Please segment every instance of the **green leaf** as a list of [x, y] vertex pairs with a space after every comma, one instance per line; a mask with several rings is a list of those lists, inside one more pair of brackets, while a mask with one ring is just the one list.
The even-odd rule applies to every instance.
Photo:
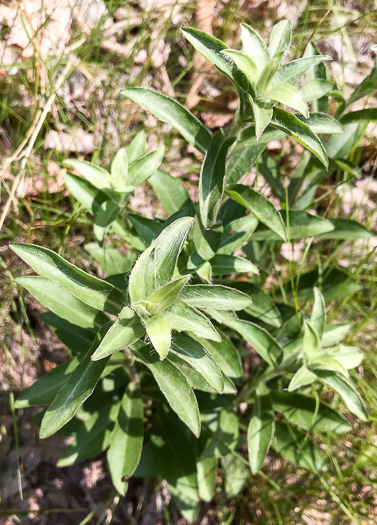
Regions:
[[91, 356], [108, 327], [106, 326], [98, 332], [93, 342], [91, 347], [79, 364], [71, 374], [60, 390], [47, 410], [41, 423], [40, 434], [41, 439], [47, 438], [56, 432], [72, 419], [77, 411], [87, 398], [91, 395], [107, 364], [109, 358], [96, 362], [91, 361]]
[[234, 315], [227, 312], [221, 312], [213, 310], [207, 310], [208, 313], [217, 321], [233, 329], [241, 335], [256, 351], [269, 365], [276, 367], [277, 363], [281, 360], [283, 349], [268, 331], [257, 325], [248, 321], [240, 320]]
[[344, 338], [351, 328], [351, 325], [347, 323], [340, 323], [336, 324], [332, 324], [324, 326], [324, 331], [321, 343], [323, 347], [332, 346], [339, 342]]
[[[306, 75], [306, 81], [309, 82], [313, 80], [317, 80], [326, 81], [327, 79], [326, 67], [324, 62], [320, 62], [309, 70]], [[320, 99], [311, 101], [311, 107], [313, 112], [317, 112], [320, 111], [327, 114], [329, 106], [328, 96], [322, 96]], [[310, 41], [306, 47], [304, 54], [304, 57], [315, 59], [321, 56], [321, 54], [316, 46]]]
[[220, 207], [225, 185], [225, 174], [226, 176], [225, 166], [228, 149], [235, 139], [229, 139], [221, 128], [213, 137], [210, 143], [201, 169], [199, 185], [199, 205], [201, 221], [206, 229], [210, 228], [216, 221], [218, 211]]
[[120, 494], [124, 495], [127, 489], [127, 480], [123, 481], [122, 478], [129, 478], [135, 471], [139, 463], [142, 451], [144, 430], [143, 425], [143, 403], [141, 398], [140, 383], [131, 382], [127, 387], [122, 399], [119, 412], [114, 429], [111, 435], [109, 448], [107, 454], [107, 460], [113, 484]]
[[258, 168], [269, 185], [274, 194], [281, 200], [285, 200], [285, 190], [282, 184], [282, 176], [279, 169], [278, 165], [271, 157], [263, 156], [258, 164]]
[[284, 65], [280, 68], [276, 77], [276, 82], [284, 82], [292, 85], [296, 83], [302, 76], [306, 74], [309, 69], [324, 61], [332, 60], [332, 58], [328, 56], [322, 55], [317, 55], [313, 56], [306, 56], [290, 62]]
[[252, 298], [253, 300], [252, 304], [245, 308], [245, 312], [269, 325], [279, 328], [282, 324], [282, 320], [281, 315], [271, 298], [264, 290], [249, 282], [239, 281], [233, 284], [234, 286], [242, 291]]
[[64, 319], [83, 328], [95, 331], [97, 331], [110, 320], [104, 313], [92, 308], [84, 303], [55, 283], [43, 277], [33, 276], [31, 277], [21, 277], [16, 279], [16, 282], [28, 290], [37, 300], [54, 313]]
[[165, 150], [164, 146], [161, 146], [156, 150], [146, 154], [138, 159], [128, 166], [128, 170], [125, 187], [124, 191], [131, 192], [142, 182], [153, 174], [160, 167], [164, 154]]
[[368, 124], [363, 122], [359, 123], [355, 122], [353, 123], [343, 124], [343, 135], [338, 135], [330, 137], [326, 144], [326, 148], [327, 154], [330, 159], [346, 159], [354, 149], [364, 135]]
[[94, 215], [94, 233], [98, 242], [102, 245], [104, 239], [110, 227], [119, 215], [120, 211], [119, 206], [110, 200], [104, 200], [100, 205], [100, 206]]
[[209, 308], [221, 310], [242, 310], [251, 304], [252, 300], [249, 296], [233, 288], [220, 285], [187, 285], [182, 291], [180, 295], [180, 300], [196, 308]]
[[267, 48], [264, 42], [260, 36], [253, 28], [246, 24], [242, 23], [241, 26], [241, 32], [242, 48], [244, 53], [245, 53], [253, 59], [260, 73], [263, 70], [270, 58]]
[[76, 463], [96, 456], [102, 452], [108, 447], [111, 434], [111, 428], [116, 417], [119, 407], [118, 402], [111, 405], [106, 405], [101, 407], [87, 418], [81, 422], [72, 442], [68, 446], [56, 464], [60, 468], [70, 466]]
[[342, 116], [341, 119], [342, 124], [357, 122], [368, 122], [368, 123], [377, 121], [377, 108], [369, 108], [351, 112], [350, 112]]
[[199, 337], [206, 339], [210, 339], [214, 341], [221, 341], [221, 337], [215, 329], [209, 319], [199, 311], [180, 300], [177, 300], [169, 309], [164, 312], [164, 316], [168, 321], [172, 329], [179, 332], [184, 331], [192, 332]]
[[227, 166], [227, 172], [226, 181], [230, 184], [238, 182], [244, 174], [250, 171], [258, 158], [266, 148], [269, 142], [273, 140], [278, 140], [284, 136], [283, 132], [273, 128], [268, 127], [260, 138], [257, 139], [254, 126], [250, 126], [241, 132], [236, 144], [232, 148], [229, 154], [229, 158]]
[[319, 113], [311, 113], [309, 117], [305, 118], [300, 115], [296, 117], [309, 127], [311, 131], [317, 134], [343, 134], [344, 132], [343, 127], [337, 120], [330, 116], [325, 114]]
[[151, 244], [140, 256], [137, 261], [131, 272], [129, 280], [129, 286], [128, 288], [131, 304], [135, 304], [139, 301], [144, 300], [157, 288], [156, 277], [156, 253], [155, 244]]
[[292, 35], [291, 26], [289, 20], [283, 20], [278, 23], [274, 25], [271, 33], [269, 43], [268, 50], [271, 57], [274, 57], [277, 53], [286, 52], [290, 46]]
[[312, 326], [309, 321], [305, 321], [304, 329], [303, 346], [306, 355], [309, 361], [310, 362], [318, 357], [318, 353], [320, 348], [320, 340], [318, 335], [316, 331]]
[[223, 373], [236, 383], [240, 383], [243, 374], [240, 354], [229, 338], [220, 330], [218, 330], [222, 338], [222, 342], [216, 342], [200, 338], [193, 336], [196, 340], [203, 344], [213, 357]]
[[283, 58], [283, 52], [281, 52], [269, 60], [259, 77], [256, 87], [256, 91], [264, 97], [267, 90], [274, 80], [274, 78], [280, 66], [281, 61]]
[[189, 230], [195, 220], [191, 217], [183, 217], [168, 225], [152, 243], [156, 250], [156, 281], [158, 286], [162, 286], [171, 281], [178, 259]]
[[174, 177], [167, 173], [161, 170], [157, 170], [152, 176], [148, 178], [148, 182], [152, 187], [163, 207], [169, 216], [179, 211], [186, 201], [190, 199], [189, 195], [186, 189], [177, 177]]
[[319, 138], [310, 128], [294, 115], [288, 112], [278, 108], [274, 108], [273, 113], [273, 117], [271, 121], [271, 125], [284, 132], [296, 140], [315, 155], [323, 164], [327, 169], [328, 165], [328, 160], [326, 152]]
[[289, 84], [285, 83], [276, 83], [268, 88], [264, 95], [269, 98], [282, 104], [290, 107], [298, 111], [305, 117], [309, 117], [309, 112], [306, 104], [300, 92], [295, 88]]
[[358, 85], [353, 93], [350, 97], [346, 102], [347, 107], [354, 103], [356, 101], [375, 92], [377, 89], [377, 58], [375, 57], [374, 65], [369, 75]]
[[181, 334], [176, 334], [172, 341], [171, 350], [179, 357], [189, 363], [192, 368], [201, 374], [211, 387], [221, 394], [224, 389], [224, 380], [220, 369], [206, 348], [203, 344], [184, 333]]
[[302, 467], [314, 473], [322, 472], [327, 470], [325, 461], [321, 454], [314, 444], [308, 439], [306, 435], [293, 428], [289, 425], [282, 424], [277, 422], [275, 429], [275, 438], [273, 442], [273, 447], [277, 453], [281, 454], [285, 459]]
[[19, 396], [15, 403], [15, 408], [18, 409], [25, 408], [36, 405], [43, 405], [51, 403], [58, 392], [74, 369], [78, 366], [79, 362], [77, 358], [75, 357], [53, 369], [39, 378], [36, 382]]
[[360, 395], [352, 383], [344, 377], [337, 374], [335, 372], [322, 370], [314, 370], [315, 374], [319, 379], [323, 383], [335, 390], [343, 399], [346, 405], [350, 411], [363, 421], [367, 421], [368, 417], [366, 412], [365, 405]]
[[318, 336], [321, 341], [322, 339], [326, 318], [325, 303], [323, 295], [317, 287], [314, 287], [313, 292], [314, 290], [314, 302], [312, 311], [311, 316], [310, 324]]
[[124, 255], [110, 245], [106, 245], [100, 246], [96, 243], [89, 243], [84, 246], [85, 250], [91, 255], [100, 266], [103, 271], [109, 276], [129, 272], [136, 258], [135, 252], [129, 251]]
[[[234, 220], [228, 223], [225, 227], [220, 245], [217, 251], [218, 254], [230, 255], [234, 253], [237, 249], [242, 247], [249, 239], [255, 230], [258, 224], [258, 220], [252, 216], [246, 216]], [[233, 203], [235, 201], [229, 201]]]
[[266, 108], [262, 107], [256, 103], [249, 94], [249, 100], [252, 106], [255, 124], [255, 129], [256, 141], [258, 141], [267, 127], [270, 123], [273, 113], [272, 108]]
[[288, 387], [288, 391], [291, 392], [303, 386], [310, 384], [316, 380], [317, 378], [316, 374], [314, 373], [305, 366], [302, 366], [295, 374], [290, 383]]
[[126, 148], [128, 159], [129, 164], [133, 163], [136, 160], [146, 154], [146, 136], [144, 131], [139, 131], [135, 136], [131, 143]]
[[[332, 231], [334, 228], [333, 224], [328, 220], [300, 211], [289, 211], [289, 239], [291, 240], [309, 237], [316, 236]], [[250, 240], [255, 241], [279, 240], [280, 238], [276, 233], [260, 224]], [[286, 210], [280, 210], [281, 216], [285, 225], [288, 227], [287, 214]]]
[[158, 354], [161, 360], [165, 359], [169, 352], [171, 344], [171, 331], [169, 323], [166, 318], [162, 315], [157, 314], [151, 317], [145, 317], [143, 321], [148, 337], [154, 348]]
[[283, 239], [286, 240], [287, 238], [286, 228], [280, 214], [272, 203], [265, 197], [251, 188], [237, 183], [236, 185], [230, 186], [227, 192], [232, 199], [244, 206], [252, 213], [254, 214], [256, 218]]
[[214, 276], [221, 276], [236, 273], [248, 273], [259, 274], [259, 269], [251, 262], [241, 257], [230, 255], [226, 255], [218, 254], [211, 260], [211, 264], [212, 270]]
[[63, 163], [64, 167], [72, 168], [78, 171], [89, 182], [98, 190], [104, 190], [111, 189], [111, 177], [109, 172], [102, 168], [91, 163], [86, 161], [82, 161], [74, 159], [66, 159]]
[[186, 27], [181, 29], [185, 37], [195, 48], [203, 56], [210, 62], [223, 74], [243, 89], [247, 89], [247, 84], [245, 78], [231, 59], [225, 56], [222, 51], [228, 48], [223, 42], [197, 29]]
[[207, 443], [206, 446], [202, 452], [202, 457], [221, 457], [232, 451], [237, 447], [239, 435], [239, 421], [237, 415], [231, 410], [224, 409], [219, 413], [217, 429], [213, 431], [211, 437]]
[[327, 405], [321, 402], [317, 403], [315, 399], [299, 394], [294, 394], [287, 392], [273, 390], [271, 394], [274, 409], [282, 414], [290, 422], [305, 430], [313, 432], [334, 432], [339, 433], [351, 431], [351, 425], [339, 414]]
[[166, 398], [170, 406], [178, 416], [190, 429], [198, 438], [200, 432], [200, 421], [198, 405], [193, 391], [187, 380], [180, 370], [167, 358], [161, 362], [157, 355], [150, 353], [150, 347], [146, 346], [139, 350], [133, 350], [137, 360], [147, 366], [153, 375], [161, 391]]
[[254, 402], [252, 416], [248, 426], [247, 438], [249, 462], [252, 473], [255, 475], [262, 466], [269, 449], [274, 434], [275, 422], [275, 417], [270, 396], [269, 389], [264, 385], [257, 389]]
[[128, 213], [127, 216], [128, 219], [134, 227], [138, 235], [145, 245], [149, 246], [156, 237], [158, 236], [162, 229], [162, 224], [155, 220], [149, 219], [140, 215]]
[[222, 51], [222, 55], [223, 54], [231, 58], [239, 69], [243, 72], [251, 84], [255, 84], [258, 79], [258, 73], [256, 64], [252, 58], [244, 53], [231, 49], [227, 49]]
[[306, 82], [300, 91], [303, 99], [306, 102], [316, 100], [326, 95], [334, 89], [334, 85], [330, 82], [326, 80], [320, 79], [313, 79]]
[[230, 453], [220, 459], [222, 468], [223, 468], [225, 475], [225, 492], [227, 497], [232, 498], [238, 496], [244, 487], [247, 481], [248, 475], [248, 469], [242, 456], [239, 454]]
[[120, 313], [117, 320], [110, 328], [104, 336], [99, 345], [95, 350], [92, 356], [92, 361], [98, 361], [122, 349], [127, 347], [142, 337], [145, 333], [145, 329], [134, 312], [128, 307], [124, 307]]
[[171, 98], [148, 89], [136, 88], [128, 88], [121, 91], [121, 94], [129, 98], [140, 105], [144, 109], [150, 112], [160, 120], [172, 126], [179, 131], [184, 138], [193, 146], [197, 148], [201, 153], [205, 153], [209, 145], [211, 138], [211, 134], [198, 119], [183, 106]]
[[320, 238], [327, 239], [358, 240], [356, 239], [369, 239], [373, 237], [373, 234], [366, 229], [365, 227], [355, 221], [347, 219], [343, 219], [339, 218], [336, 219], [332, 218], [328, 219], [334, 227], [334, 229], [321, 235], [320, 234]]
[[127, 192], [127, 184], [128, 166], [129, 162], [126, 148], [121, 148], [117, 153], [114, 158], [111, 165], [111, 183], [114, 190], [120, 192]]
[[218, 460], [214, 457], [210, 458], [201, 458], [197, 461], [196, 468], [197, 466], [198, 485], [199, 495], [200, 499], [208, 503], [212, 501], [214, 494], [215, 485], [218, 467], [217, 466]]
[[15, 253], [38, 273], [43, 277], [51, 280], [71, 293], [86, 304], [98, 310], [103, 310], [116, 315], [126, 303], [125, 298], [120, 291], [110, 284], [86, 273], [82, 270], [64, 260], [61, 256], [46, 248], [30, 244], [11, 244], [10, 247]]
[[193, 232], [193, 238], [195, 247], [195, 251], [191, 254], [188, 268], [197, 266], [203, 262], [211, 259], [216, 254], [221, 242], [223, 231], [222, 224], [218, 223], [210, 229], [206, 230], [200, 220], [197, 220], [194, 225]]
[[133, 304], [133, 308], [140, 311], [141, 315], [154, 316], [162, 312], [173, 304], [187, 282], [191, 277], [191, 275], [186, 275], [176, 279], [156, 290], [149, 296], [145, 300], [141, 300]]
[[[218, 394], [218, 392], [210, 386], [200, 373], [195, 370], [185, 361], [176, 355], [172, 352], [170, 352], [168, 360], [175, 364], [178, 368], [184, 375], [193, 389], [212, 394]], [[224, 374], [222, 374], [224, 382], [224, 389], [221, 395], [228, 394], [235, 394], [237, 390], [234, 383]]]
[[358, 367], [361, 363], [363, 359], [363, 354], [357, 347], [340, 345], [339, 347], [331, 348], [326, 349], [326, 354], [332, 357], [341, 363], [342, 367], [347, 370], [352, 369]]

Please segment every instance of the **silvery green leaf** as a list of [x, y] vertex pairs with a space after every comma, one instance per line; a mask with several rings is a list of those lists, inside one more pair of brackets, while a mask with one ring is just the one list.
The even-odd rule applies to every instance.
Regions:
[[222, 393], [224, 389], [224, 380], [220, 369], [211, 355], [207, 350], [205, 346], [185, 333], [184, 333], [174, 335], [171, 346], [171, 351], [184, 360], [195, 370], [203, 376], [203, 377], [210, 386], [219, 393]]
[[242, 23], [241, 26], [241, 34], [242, 46], [243, 52], [253, 59], [257, 67], [259, 73], [261, 72], [269, 60], [269, 55], [267, 47], [264, 42], [260, 36], [253, 28], [246, 24]]
[[274, 83], [274, 79], [279, 67], [284, 54], [283, 52], [279, 52], [277, 55], [270, 59], [261, 73], [258, 80], [256, 87], [256, 91], [264, 97], [266, 92], [270, 86]]
[[217, 254], [210, 262], [213, 276], [220, 276], [237, 273], [248, 273], [259, 274], [259, 269], [253, 263], [246, 259], [241, 257], [230, 255]]
[[148, 89], [138, 88], [128, 88], [121, 91], [121, 94], [129, 98], [140, 105], [144, 109], [150, 112], [160, 120], [176, 128], [181, 134], [190, 144], [198, 149], [201, 153], [205, 153], [209, 145], [211, 138], [211, 134], [198, 119], [183, 106], [171, 98]]
[[195, 249], [195, 251], [191, 254], [188, 268], [190, 268], [190, 264], [197, 266], [198, 256], [200, 257], [200, 264], [204, 261], [210, 260], [216, 253], [220, 245], [222, 237], [223, 231], [222, 225], [219, 222], [210, 229], [206, 230], [200, 220], [197, 220], [194, 225], [193, 232], [193, 238]]
[[28, 290], [39, 302], [57, 315], [70, 322], [86, 329], [97, 331], [110, 320], [104, 313], [93, 308], [84, 303], [60, 286], [46, 278], [37, 276], [30, 277], [20, 277], [16, 279], [16, 282]]
[[135, 471], [139, 463], [142, 451], [144, 430], [143, 419], [143, 405], [139, 382], [130, 382], [127, 387], [121, 401], [118, 415], [115, 426], [110, 437], [110, 445], [107, 454], [107, 460], [111, 477], [114, 485], [120, 494], [124, 495], [127, 489], [127, 481], [123, 481], [122, 478], [129, 478]]
[[313, 292], [314, 290], [314, 302], [312, 311], [310, 323], [313, 328], [318, 335], [319, 339], [322, 340], [322, 338], [326, 321], [326, 314], [324, 297], [318, 288], [314, 286]]
[[95, 309], [108, 312], [112, 314], [117, 314], [122, 308], [126, 304], [126, 300], [120, 291], [110, 284], [84, 272], [84, 271], [69, 263], [59, 255], [52, 251], [46, 248], [31, 244], [11, 244], [10, 247], [15, 253], [38, 273], [43, 277], [51, 280], [61, 286], [83, 302]]
[[302, 467], [314, 473], [323, 472], [327, 470], [327, 467], [324, 459], [317, 447], [308, 439], [307, 435], [288, 425], [277, 422], [275, 426], [275, 438], [272, 445], [276, 452], [282, 455], [285, 459]]
[[240, 184], [230, 186], [227, 190], [227, 192], [232, 199], [244, 206], [261, 222], [274, 232], [285, 241], [287, 238], [287, 234], [285, 225], [279, 212], [271, 202], [265, 197], [251, 188]]
[[310, 384], [316, 380], [317, 378], [316, 374], [314, 373], [305, 366], [302, 366], [295, 374], [290, 383], [288, 387], [288, 391], [291, 392], [303, 386]]
[[42, 421], [40, 431], [40, 438], [43, 439], [48, 437], [56, 432], [72, 419], [77, 411], [87, 398], [91, 395], [107, 364], [109, 357], [98, 362], [91, 361], [91, 355], [108, 327], [106, 326], [98, 332], [93, 342], [91, 347], [74, 371], [71, 373], [61, 389], [57, 394], [52, 403], [47, 410]]
[[180, 299], [191, 306], [198, 308], [210, 308], [218, 310], [241, 310], [250, 305], [252, 301], [249, 296], [233, 288], [221, 285], [186, 285], [183, 289], [180, 295]]
[[234, 453], [230, 453], [220, 458], [221, 465], [224, 471], [225, 477], [225, 493], [227, 497], [234, 498], [239, 495], [245, 486], [246, 485], [249, 473], [244, 458], [240, 454]]
[[306, 82], [300, 91], [303, 99], [306, 102], [316, 100], [326, 95], [334, 89], [334, 85], [330, 82], [326, 80], [320, 79], [313, 79]]
[[134, 252], [130, 250], [124, 255], [114, 247], [106, 244], [101, 247], [96, 243], [89, 243], [84, 245], [85, 250], [91, 255], [100, 266], [107, 276], [109, 276], [129, 272], [136, 258], [136, 256]]
[[278, 23], [274, 25], [271, 33], [269, 43], [268, 50], [271, 57], [274, 57], [277, 53], [286, 52], [290, 46], [292, 35], [291, 26], [289, 20], [283, 20]]
[[362, 353], [359, 348], [351, 346], [340, 345], [340, 346], [333, 348], [326, 348], [326, 354], [332, 357], [341, 363], [342, 367], [347, 370], [349, 370], [358, 367], [361, 363], [364, 357]]
[[298, 90], [289, 84], [285, 83], [277, 83], [270, 86], [264, 94], [268, 98], [269, 98], [284, 105], [288, 106], [298, 111], [305, 117], [309, 117], [309, 112], [306, 104], [299, 90]]
[[231, 58], [239, 69], [243, 72], [251, 84], [255, 84], [258, 79], [258, 73], [256, 64], [252, 58], [246, 54], [232, 49], [227, 49], [222, 51], [222, 55], [223, 54]]
[[273, 115], [273, 111], [272, 108], [264, 108], [257, 104], [249, 94], [249, 99], [252, 106], [255, 124], [255, 132], [256, 140], [258, 141], [269, 124]]
[[199, 205], [201, 221], [206, 229], [210, 228], [216, 221], [217, 215], [220, 207], [225, 185], [226, 165], [226, 161], [228, 150], [234, 139], [227, 137], [224, 131], [221, 128], [213, 137], [210, 143], [201, 169], [199, 185]]
[[211, 458], [200, 458], [197, 462], [198, 487], [200, 499], [208, 503], [212, 501], [214, 495], [215, 483], [217, 474], [218, 466], [217, 467], [218, 459], [213, 457]]
[[218, 329], [218, 331], [222, 338], [222, 342], [216, 342], [194, 336], [194, 338], [200, 342], [209, 351], [224, 374], [230, 378], [233, 382], [239, 383], [242, 378], [242, 367], [240, 355], [238, 350], [224, 332]]
[[364, 402], [359, 393], [351, 382], [344, 377], [339, 375], [332, 371], [316, 370], [315, 374], [319, 379], [323, 383], [335, 390], [343, 399], [349, 410], [363, 421], [367, 421], [368, 417], [366, 411]]
[[145, 327], [147, 335], [154, 348], [159, 356], [161, 360], [165, 359], [169, 352], [171, 344], [171, 331], [169, 323], [165, 317], [161, 314], [157, 314], [150, 317], [143, 317], [143, 323]]
[[[288, 228], [287, 214], [286, 210], [280, 210], [279, 212], [288, 231], [288, 236], [290, 240], [316, 236], [330, 232], [335, 228], [330, 221], [302, 211], [289, 211], [289, 231]], [[276, 233], [261, 223], [251, 237], [251, 241], [256, 241], [279, 240], [280, 238]]]
[[135, 161], [146, 154], [146, 136], [144, 131], [139, 131], [135, 136], [131, 143], [126, 147], [126, 149], [129, 165]]
[[324, 331], [321, 342], [323, 347], [327, 347], [332, 346], [340, 342], [344, 338], [351, 328], [351, 325], [347, 323], [339, 323], [337, 324], [332, 324], [324, 326]]
[[304, 329], [303, 346], [307, 359], [311, 362], [318, 357], [318, 353], [320, 348], [320, 339], [316, 331], [309, 321], [305, 321]]
[[158, 170], [148, 178], [148, 182], [152, 187], [163, 207], [169, 216], [179, 211], [184, 204], [190, 199], [189, 195], [186, 189], [177, 177], [174, 177], [162, 170]]
[[101, 360], [106, 357], [122, 349], [127, 347], [141, 338], [145, 334], [145, 329], [134, 312], [128, 307], [124, 307], [120, 313], [116, 322], [109, 329], [92, 355], [92, 360], [95, 361]]
[[128, 166], [129, 162], [126, 148], [121, 148], [115, 156], [111, 165], [111, 183], [114, 190], [120, 192], [127, 192], [127, 184]]
[[228, 223], [224, 229], [222, 239], [217, 253], [227, 255], [233, 254], [237, 249], [242, 247], [245, 242], [247, 242], [255, 230], [258, 224], [258, 220], [253, 216], [246, 216], [234, 220]]
[[329, 406], [321, 402], [318, 403], [316, 399], [306, 396], [283, 391], [273, 390], [271, 396], [274, 410], [283, 414], [286, 420], [298, 426], [299, 428], [313, 432], [329, 432], [342, 433], [351, 430], [350, 424], [336, 411]]
[[252, 415], [248, 426], [247, 437], [249, 462], [252, 473], [255, 475], [262, 466], [269, 449], [274, 434], [275, 424], [275, 417], [270, 396], [269, 390], [265, 385], [261, 385], [256, 392]]
[[207, 309], [206, 312], [214, 319], [218, 322], [225, 325], [239, 333], [256, 351], [269, 365], [276, 367], [282, 357], [283, 349], [268, 331], [256, 324], [249, 322], [250, 321], [239, 320], [236, 315], [231, 312], [222, 312], [211, 309]]
[[151, 244], [140, 256], [137, 261], [131, 272], [129, 280], [129, 292], [131, 304], [137, 303], [138, 301], [143, 300], [147, 297], [157, 288], [156, 277], [156, 252], [155, 245]]
[[128, 169], [124, 191], [131, 192], [142, 182], [149, 177], [160, 167], [164, 154], [165, 150], [164, 146], [160, 146], [157, 150], [148, 153], [136, 160], [131, 164], [129, 164]]
[[343, 126], [335, 119], [328, 115], [321, 113], [311, 113], [309, 117], [305, 118], [300, 115], [296, 115], [298, 119], [307, 125], [311, 130], [313, 132], [317, 134], [332, 134], [330, 135], [339, 134], [344, 134]]
[[72, 168], [78, 171], [89, 182], [98, 190], [104, 190], [111, 189], [111, 177], [109, 172], [104, 169], [89, 162], [73, 159], [66, 159], [63, 163], [64, 167]]
[[191, 277], [191, 275], [185, 275], [170, 282], [154, 291], [153, 293], [144, 300], [133, 303], [133, 308], [140, 311], [142, 315], [153, 316], [160, 313], [173, 304], [187, 282]]
[[210, 320], [206, 316], [196, 309], [188, 305], [181, 300], [177, 300], [171, 307], [164, 312], [164, 314], [170, 325], [171, 329], [176, 330], [179, 332], [184, 331], [192, 332], [199, 337], [206, 339], [210, 339], [214, 341], [221, 341], [221, 337], [213, 326]]
[[284, 132], [296, 140], [315, 155], [323, 164], [327, 169], [328, 165], [328, 159], [326, 151], [324, 148], [322, 143], [316, 134], [305, 124], [293, 114], [278, 108], [274, 108], [273, 112], [273, 116], [271, 121], [271, 125]]
[[[307, 71], [306, 76], [306, 81], [309, 82], [313, 80], [327, 81], [327, 78], [326, 66], [323, 60], [313, 67]], [[329, 104], [328, 96], [325, 95], [318, 99], [311, 102], [311, 108], [314, 113], [319, 111], [328, 114]], [[311, 42], [309, 42], [305, 49], [304, 57], [313, 58], [317, 58], [322, 55], [315, 44]]]
[[194, 393], [189, 383], [181, 371], [167, 358], [161, 362], [156, 354], [150, 354], [150, 347], [146, 346], [141, 349], [133, 351], [137, 360], [147, 366], [152, 373], [161, 391], [166, 398], [170, 406], [178, 416], [190, 429], [198, 438], [200, 432], [200, 416], [197, 401]]
[[324, 61], [332, 60], [332, 58], [328, 56], [324, 55], [317, 55], [313, 56], [306, 56], [290, 62], [282, 66], [276, 76], [276, 81], [280, 82], [284, 82], [292, 85], [296, 83], [301, 77], [307, 73], [309, 69]]

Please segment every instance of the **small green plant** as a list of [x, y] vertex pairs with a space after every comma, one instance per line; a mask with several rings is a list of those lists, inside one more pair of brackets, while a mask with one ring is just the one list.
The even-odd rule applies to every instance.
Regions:
[[[273, 27], [268, 47], [251, 27], [242, 25], [242, 51], [230, 50], [224, 43], [196, 29], [182, 29], [185, 36], [234, 86], [240, 102], [232, 124], [212, 135], [195, 116], [174, 100], [147, 89], [127, 88], [121, 93], [179, 131], [185, 140], [204, 154], [199, 181], [199, 203], [194, 203], [180, 181], [159, 168], [165, 154], [162, 147], [147, 154], [145, 133], [140, 132], [127, 148], [119, 150], [108, 171], [88, 162], [69, 159], [64, 165], [82, 174], [66, 173], [65, 183], [70, 192], [94, 218], [94, 232], [97, 242], [85, 246], [107, 276], [103, 281], [83, 271], [48, 249], [24, 243], [10, 246], [39, 276], [16, 279], [51, 311], [41, 315], [75, 355], [44, 376], [18, 398], [16, 408], [48, 404], [39, 431], [43, 439], [57, 432], [69, 432], [75, 437], [57, 464], [64, 467], [107, 450], [107, 460], [115, 488], [124, 495], [130, 476], [166, 478], [174, 501], [189, 521], [196, 517], [200, 500], [211, 501], [219, 464], [224, 472], [226, 493], [232, 497], [241, 491], [249, 472], [258, 473], [271, 447], [289, 461], [315, 473], [328, 469], [326, 458], [311, 438], [327, 432], [343, 433], [351, 429], [338, 402], [330, 402], [329, 389], [358, 419], [367, 420], [364, 403], [348, 373], [362, 362], [361, 350], [341, 344], [350, 327], [347, 323], [327, 324], [325, 302], [348, 294], [356, 285], [351, 276], [333, 266], [291, 277], [280, 276], [281, 287], [273, 299], [263, 287], [278, 259], [284, 242], [316, 237], [330, 244], [345, 239], [369, 238], [371, 234], [361, 225], [348, 219], [324, 219], [305, 211], [312, 207], [318, 185], [333, 175], [345, 180], [358, 174], [351, 157], [370, 120], [375, 120], [375, 110], [348, 111], [354, 102], [376, 90], [377, 66], [346, 101], [326, 77], [325, 60], [310, 43], [301, 59], [285, 62], [291, 40], [290, 23], [283, 21]], [[270, 141], [289, 136], [307, 148], [297, 171], [284, 183], [277, 163], [263, 153]], [[128, 198], [144, 180], [152, 187], [169, 218], [148, 219], [131, 211]], [[256, 162], [271, 191], [274, 201], [239, 180]], [[260, 356], [251, 374], [243, 374], [241, 357], [247, 359], [251, 348]], [[336, 119], [327, 114], [329, 93], [334, 101]], [[300, 90], [293, 85], [304, 76], [306, 81]], [[240, 452], [245, 441], [248, 448], [248, 460]], [[120, 242], [126, 250], [126, 256], [114, 246]], [[280, 103], [300, 113], [290, 113]]]

